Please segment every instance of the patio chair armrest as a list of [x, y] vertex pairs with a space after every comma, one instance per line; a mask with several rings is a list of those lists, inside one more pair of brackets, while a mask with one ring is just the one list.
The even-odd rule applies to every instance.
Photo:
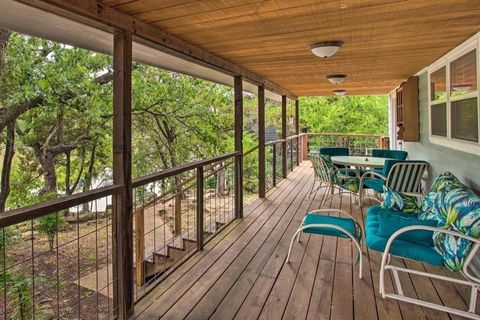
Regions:
[[363, 180], [368, 177], [376, 177], [382, 179], [386, 181], [387, 179], [387, 177], [383, 176], [383, 175], [373, 171], [367, 171], [362, 175], [360, 179], [360, 183], [361, 185], [363, 184]]
[[383, 270], [387, 261], [387, 257], [390, 251], [391, 246], [395, 240], [397, 238], [402, 234], [411, 231], [416, 230], [420, 230], [436, 232], [442, 233], [450, 235], [470, 241], [474, 245], [471, 249], [465, 261], [462, 271], [466, 277], [475, 282], [480, 283], [480, 279], [471, 274], [468, 270], [468, 267], [474, 256], [480, 247], [480, 239], [475, 238], [456, 231], [435, 227], [426, 226], [420, 225], [415, 225], [402, 228], [393, 233], [388, 240], [384, 250], [382, 259], [381, 268]]

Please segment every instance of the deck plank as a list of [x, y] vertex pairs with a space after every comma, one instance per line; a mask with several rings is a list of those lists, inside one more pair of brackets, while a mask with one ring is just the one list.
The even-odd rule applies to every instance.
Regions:
[[[349, 239], [303, 234], [301, 243], [295, 243], [290, 264], [284, 264], [290, 240], [306, 211], [319, 208], [324, 190], [308, 197], [313, 175], [310, 163], [305, 162], [267, 194], [267, 198], [257, 200], [245, 209], [245, 218], [236, 220], [205, 245], [205, 249], [192, 256], [141, 301], [137, 304], [135, 317], [142, 319], [288, 319], [384, 319], [392, 320], [413, 319], [460, 319], [446, 314], [390, 299], [383, 299], [378, 292], [378, 281], [381, 253], [363, 247], [364, 279], [358, 279], [358, 265], [355, 265], [356, 253]], [[404, 275], [401, 280], [404, 291], [408, 295], [459, 307], [466, 307], [467, 290], [445, 282]], [[341, 208], [350, 212], [364, 225], [367, 205], [361, 210], [357, 204], [350, 205], [351, 195], [345, 194], [328, 201], [324, 207]], [[394, 264], [442, 274], [448, 273], [437, 268], [393, 257]], [[386, 280], [386, 290], [393, 291], [392, 275], [388, 274]]]

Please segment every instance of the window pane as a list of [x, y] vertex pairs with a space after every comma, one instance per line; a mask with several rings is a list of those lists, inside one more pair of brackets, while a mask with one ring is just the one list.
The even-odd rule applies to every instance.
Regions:
[[446, 97], [446, 67], [443, 67], [438, 70], [434, 72], [430, 75], [431, 99], [433, 101], [443, 99], [447, 98]]
[[431, 133], [432, 135], [443, 136], [447, 137], [447, 133], [446, 110], [446, 103], [442, 103], [440, 104], [432, 105], [431, 108]]
[[470, 141], [478, 142], [478, 115], [477, 98], [468, 99], [452, 102], [451, 107], [452, 130], [451, 134], [452, 138], [460, 139]]
[[451, 96], [456, 96], [471, 92], [477, 90], [476, 61], [476, 50], [474, 50], [451, 62], [450, 66]]

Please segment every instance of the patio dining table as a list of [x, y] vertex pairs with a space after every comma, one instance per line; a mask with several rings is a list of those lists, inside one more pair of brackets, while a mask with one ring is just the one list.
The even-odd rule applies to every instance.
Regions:
[[385, 160], [390, 158], [373, 157], [369, 156], [332, 156], [331, 159], [334, 164], [349, 166], [355, 167], [356, 174], [359, 179], [361, 176], [361, 171], [367, 168], [383, 168]]

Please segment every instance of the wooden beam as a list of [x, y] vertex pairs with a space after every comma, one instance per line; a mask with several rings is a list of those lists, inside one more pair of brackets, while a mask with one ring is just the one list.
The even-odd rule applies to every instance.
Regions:
[[132, 48], [132, 36], [129, 32], [119, 31], [114, 34], [114, 51], [113, 58], [114, 70], [113, 93], [113, 178], [114, 184], [123, 185], [122, 191], [114, 195], [112, 202], [113, 210], [113, 254], [114, 294], [114, 305], [118, 319], [127, 319], [133, 312], [134, 295], [133, 252], [133, 225], [132, 202], [131, 155], [131, 96]]
[[235, 151], [240, 152], [240, 156], [236, 156], [235, 167], [235, 209], [236, 217], [239, 218], [243, 217], [243, 156], [242, 158], [243, 150], [243, 82], [241, 76], [234, 76], [234, 100], [235, 130]]
[[300, 144], [300, 139], [299, 135], [300, 131], [299, 116], [300, 118], [299, 105], [299, 99], [295, 100], [295, 135], [297, 135], [296, 143], [297, 157], [296, 162], [297, 160], [297, 165], [299, 165], [301, 161]]
[[[287, 134], [287, 98], [285, 95], [282, 95], [282, 100], [281, 104], [282, 112], [281, 110], [282, 115], [281, 124], [281, 138], [286, 140]], [[287, 165], [287, 142], [285, 141], [283, 142], [282, 143], [282, 172], [283, 178], [287, 177], [288, 170]]]
[[264, 199], [266, 191], [265, 182], [266, 184], [265, 161], [265, 90], [263, 86], [259, 86], [257, 95], [258, 101], [258, 125], [259, 157], [259, 170], [258, 174], [259, 184], [259, 197]]
[[172, 55], [225, 73], [233, 76], [240, 75], [243, 79], [256, 85], [262, 85], [268, 90], [281, 95], [286, 95], [294, 99], [298, 97], [276, 84], [211, 52], [180, 39], [156, 27], [94, 0], [14, 0], [16, 1], [77, 21], [110, 31], [113, 29], [118, 29], [123, 30], [139, 38], [146, 40], [155, 44], [155, 48]]

